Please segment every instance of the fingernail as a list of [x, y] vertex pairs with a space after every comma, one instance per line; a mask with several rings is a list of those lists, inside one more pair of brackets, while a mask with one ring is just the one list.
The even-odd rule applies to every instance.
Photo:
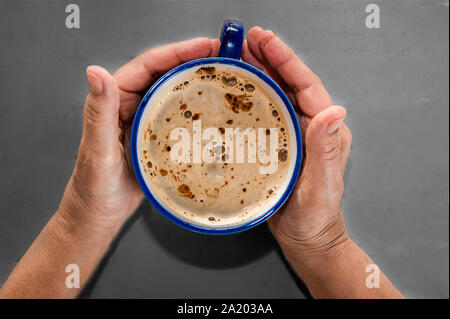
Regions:
[[340, 120], [336, 120], [329, 124], [327, 132], [329, 133], [327, 134], [332, 134], [336, 132], [339, 128], [341, 125], [343, 121], [343, 119], [338, 119]]
[[95, 73], [87, 71], [87, 77], [90, 89], [90, 92], [94, 94], [94, 95], [98, 95], [102, 93], [103, 91], [103, 83], [102, 79], [95, 74]]

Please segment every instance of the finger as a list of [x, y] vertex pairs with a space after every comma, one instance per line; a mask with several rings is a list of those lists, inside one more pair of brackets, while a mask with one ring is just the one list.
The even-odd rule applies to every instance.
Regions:
[[269, 71], [262, 62], [260, 62], [252, 52], [249, 47], [246, 39], [243, 43], [242, 51], [241, 56], [242, 60], [254, 66], [264, 72], [268, 74], [270, 72]]
[[248, 45], [249, 49], [252, 53], [259, 61], [266, 62], [265, 57], [262, 52], [260, 47], [259, 42], [264, 32], [264, 31], [261, 27], [257, 26], [255, 26], [248, 31], [247, 38]]
[[[332, 100], [319, 78], [296, 56], [292, 49], [279, 39], [272, 31], [266, 30], [261, 32], [260, 28], [257, 27], [250, 30], [247, 37], [250, 49], [259, 46], [260, 53], [272, 68], [275, 69], [280, 76], [294, 92], [302, 112], [311, 117], [315, 116], [319, 112], [332, 105]], [[252, 49], [252, 51], [257, 56], [257, 49]]]
[[248, 53], [244, 57], [243, 55], [243, 60], [251, 64], [252, 64], [266, 73], [282, 87], [286, 91], [290, 89], [275, 69], [272, 68], [272, 67], [265, 58], [261, 51], [261, 49], [259, 45], [259, 41], [264, 31], [261, 27], [254, 27], [249, 31], [248, 35], [247, 46], [246, 46]]
[[135, 58], [120, 68], [115, 72], [114, 76], [121, 91], [121, 106], [120, 115], [124, 120], [133, 115], [137, 104], [142, 97], [142, 92], [148, 89], [155, 80], [163, 74], [180, 64], [195, 59], [214, 56], [218, 55], [220, 45], [220, 41], [216, 39], [215, 40], [204, 38], [197, 38], [190, 40], [171, 44], [150, 49]]
[[[309, 123], [305, 138], [306, 160], [304, 171], [304, 175], [308, 182], [314, 184], [314, 189], [323, 190], [330, 190], [332, 194], [336, 189], [340, 189], [338, 184], [342, 183], [341, 166], [341, 157], [340, 130], [342, 122], [346, 115], [346, 110], [341, 106], [331, 106], [315, 116]], [[324, 194], [329, 194], [330, 192], [324, 192]]]
[[155, 80], [164, 73], [182, 63], [192, 60], [204, 57], [217, 56], [220, 44], [218, 39], [213, 40], [206, 38], [198, 38], [190, 40], [170, 44], [150, 49], [146, 51], [121, 67], [116, 71], [114, 75], [120, 89], [130, 92], [139, 92], [147, 89], [151, 84]]
[[296, 100], [295, 94], [277, 73], [277, 72], [268, 65], [266, 61], [260, 60], [256, 57], [250, 49], [247, 41], [244, 41], [241, 56], [242, 60], [254, 66], [269, 75], [274, 81], [278, 83], [278, 84], [286, 94], [293, 105], [297, 105]]
[[90, 91], [86, 99], [83, 115], [83, 132], [82, 143], [86, 144], [89, 148], [95, 152], [101, 153], [109, 150], [117, 144], [119, 132], [118, 124], [119, 104], [120, 106], [119, 96], [119, 91], [114, 78], [104, 68], [97, 66], [89, 66], [86, 70]]

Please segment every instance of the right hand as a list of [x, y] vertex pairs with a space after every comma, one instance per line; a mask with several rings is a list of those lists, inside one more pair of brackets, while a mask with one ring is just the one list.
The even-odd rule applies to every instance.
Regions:
[[255, 27], [248, 32], [247, 39], [243, 46], [242, 59], [266, 72], [281, 86], [297, 109], [304, 140], [305, 152], [304, 166], [296, 186], [288, 202], [281, 211], [268, 219], [269, 227], [286, 254], [294, 250], [299, 253], [326, 255], [330, 253], [338, 254], [348, 240], [340, 207], [340, 202], [343, 192], [343, 177], [350, 149], [352, 137], [349, 129], [342, 122], [346, 115], [346, 110], [341, 106], [334, 106], [331, 98], [319, 78], [300, 60], [290, 48], [271, 31]]

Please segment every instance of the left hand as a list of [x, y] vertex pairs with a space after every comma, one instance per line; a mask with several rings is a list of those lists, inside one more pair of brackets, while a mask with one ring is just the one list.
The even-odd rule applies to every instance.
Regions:
[[330, 96], [318, 76], [295, 55], [294, 51], [270, 30], [254, 27], [248, 32], [242, 55], [243, 60], [259, 68], [271, 76], [283, 89], [296, 107], [304, 141], [305, 151], [304, 167], [292, 195], [281, 211], [269, 219], [269, 227], [287, 255], [294, 251], [298, 260], [299, 252], [307, 254], [302, 260], [310, 259], [312, 253], [322, 255], [338, 253], [349, 243], [340, 207], [340, 202], [343, 191], [343, 178], [350, 149], [352, 137], [350, 131], [343, 121], [347, 111], [341, 106], [334, 106]]
[[112, 76], [104, 69], [98, 66], [87, 67], [87, 76], [90, 88], [84, 108], [82, 136], [75, 168], [66, 188], [57, 213], [68, 227], [81, 225], [97, 229], [102, 226], [115, 233], [137, 208], [143, 198], [143, 194], [136, 180], [130, 162], [129, 139], [133, 118], [140, 101], [148, 88], [164, 73], [182, 63], [199, 58], [217, 56], [219, 49], [219, 41], [205, 38], [199, 38], [172, 44], [148, 50], [123, 66]]

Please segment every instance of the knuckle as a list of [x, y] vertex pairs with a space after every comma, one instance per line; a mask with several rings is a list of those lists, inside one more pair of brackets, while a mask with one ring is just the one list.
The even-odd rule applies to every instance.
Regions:
[[320, 77], [316, 74], [314, 74], [314, 78], [317, 84], [322, 85], [323, 85], [323, 82]]
[[327, 160], [332, 161], [340, 157], [340, 143], [339, 139], [334, 138], [332, 139], [327, 141], [322, 144], [321, 151], [321, 155], [324, 160]]
[[90, 122], [96, 123], [100, 123], [104, 121], [103, 115], [98, 104], [100, 103], [88, 93], [88, 96], [86, 97], [85, 106], [83, 111], [83, 115], [86, 120]]

